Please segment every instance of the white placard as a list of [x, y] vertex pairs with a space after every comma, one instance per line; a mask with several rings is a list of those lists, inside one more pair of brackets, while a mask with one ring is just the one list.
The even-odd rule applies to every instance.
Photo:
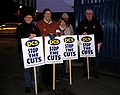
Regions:
[[51, 40], [50, 37], [46, 36], [45, 39], [45, 64], [50, 64], [63, 63], [63, 41], [62, 37], [55, 37], [55, 39]]
[[79, 35], [79, 43], [80, 53], [80, 57], [96, 57], [95, 50], [95, 45], [94, 34], [90, 34], [92, 35]]
[[24, 68], [30, 68], [31, 67], [44, 65], [44, 60], [43, 45], [43, 41], [42, 37], [35, 37], [32, 39], [26, 38], [22, 38], [21, 40], [22, 44], [23, 58], [24, 64]]
[[63, 56], [63, 60], [69, 60], [74, 59], [78, 59], [78, 50], [77, 39], [77, 35], [64, 35], [60, 37], [63, 37], [63, 51], [64, 49], [63, 53], [64, 51]]

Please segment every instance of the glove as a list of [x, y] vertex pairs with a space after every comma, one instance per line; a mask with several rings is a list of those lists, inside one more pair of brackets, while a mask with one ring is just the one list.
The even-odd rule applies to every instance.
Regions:
[[49, 37], [52, 41], [56, 36], [56, 34], [53, 34], [49, 35]]
[[60, 37], [62, 35], [59, 31], [59, 33], [56, 33], [56, 35]]

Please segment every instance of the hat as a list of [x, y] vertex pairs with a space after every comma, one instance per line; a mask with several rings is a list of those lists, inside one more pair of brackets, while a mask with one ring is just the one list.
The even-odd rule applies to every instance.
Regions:
[[29, 12], [27, 12], [22, 15], [25, 17], [28, 15], [34, 16], [33, 15], [33, 13]]
[[43, 11], [43, 16], [46, 12], [47, 11], [53, 12], [48, 8], [45, 8]]
[[23, 17], [26, 17], [28, 15], [34, 16], [34, 10], [30, 8], [25, 8], [27, 9], [23, 9], [22, 12]]
[[68, 14], [67, 13], [63, 13], [62, 16], [62, 18], [69, 18]]

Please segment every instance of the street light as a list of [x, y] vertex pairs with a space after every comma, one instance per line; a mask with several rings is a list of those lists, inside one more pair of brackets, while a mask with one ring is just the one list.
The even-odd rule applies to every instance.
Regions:
[[35, 22], [37, 20], [37, 16], [38, 10], [36, 10], [35, 15]]
[[20, 20], [20, 11], [22, 7], [21, 5], [20, 5], [17, 12], [18, 18], [18, 23]]

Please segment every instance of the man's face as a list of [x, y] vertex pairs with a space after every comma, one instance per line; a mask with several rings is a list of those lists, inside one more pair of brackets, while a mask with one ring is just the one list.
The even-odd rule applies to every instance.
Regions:
[[46, 11], [44, 15], [44, 16], [46, 20], [50, 20], [51, 18], [51, 12], [50, 11]]
[[88, 21], [91, 21], [93, 16], [93, 11], [89, 10], [88, 12], [87, 10], [85, 15]]
[[31, 15], [27, 15], [24, 19], [26, 23], [30, 24], [31, 23], [33, 19]]

